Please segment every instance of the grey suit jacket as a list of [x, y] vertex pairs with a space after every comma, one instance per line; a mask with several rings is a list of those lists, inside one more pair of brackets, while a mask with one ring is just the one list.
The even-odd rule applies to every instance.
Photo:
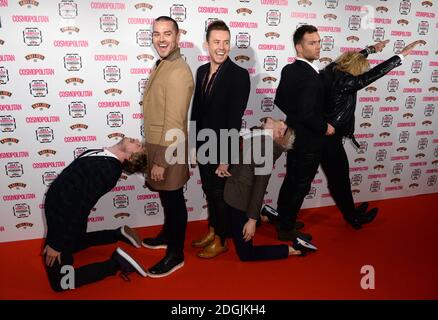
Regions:
[[[272, 141], [270, 136], [265, 135], [258, 138], [250, 137], [246, 139], [251, 139], [249, 143], [244, 143], [244, 147], [239, 156], [239, 164], [231, 165], [230, 169], [231, 177], [227, 178], [224, 191], [224, 199], [227, 204], [246, 213], [248, 218], [258, 219], [259, 217], [265, 193], [271, 174], [256, 175], [255, 171], [257, 167], [261, 167], [265, 164], [259, 164], [255, 163], [254, 159], [251, 155], [251, 150], [256, 143], [262, 143], [262, 149], [266, 152], [272, 152], [273, 160], [272, 164], [279, 158], [282, 152], [286, 151], [282, 146]], [[265, 142], [268, 138], [273, 144], [273, 148], [264, 148], [265, 146], [270, 144]], [[250, 163], [245, 164], [242, 160], [245, 159], [251, 159]], [[266, 157], [266, 153], [261, 155]]]

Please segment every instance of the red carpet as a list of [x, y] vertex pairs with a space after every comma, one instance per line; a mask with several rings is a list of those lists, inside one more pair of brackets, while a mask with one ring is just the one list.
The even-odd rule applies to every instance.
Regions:
[[[304, 231], [311, 232], [319, 251], [304, 258], [294, 257], [279, 261], [242, 263], [238, 259], [231, 244], [229, 252], [211, 260], [202, 260], [196, 257], [197, 250], [190, 247], [190, 242], [208, 229], [205, 221], [188, 223], [185, 266], [170, 276], [160, 279], [142, 278], [134, 274], [130, 276], [132, 282], [126, 282], [117, 276], [71, 291], [59, 294], [51, 291], [39, 256], [42, 240], [13, 242], [0, 244], [0, 299], [178, 299], [261, 299], [265, 300], [280, 299], [438, 299], [438, 268], [437, 239], [438, 217], [437, 209], [438, 194], [413, 197], [373, 202], [370, 204], [379, 207], [379, 215], [373, 223], [357, 231], [346, 225], [335, 207], [303, 210], [300, 219], [306, 223]], [[75, 255], [77, 265], [107, 259], [117, 245], [89, 248]], [[164, 250], [135, 249], [124, 243], [118, 243], [146, 266], [151, 266], [163, 256]], [[365, 265], [373, 265], [375, 272], [375, 290], [363, 290], [360, 285], [361, 269]], [[272, 225], [264, 224], [256, 232], [256, 244], [276, 242], [276, 233]], [[142, 236], [154, 236], [160, 227], [148, 227], [139, 230]]]

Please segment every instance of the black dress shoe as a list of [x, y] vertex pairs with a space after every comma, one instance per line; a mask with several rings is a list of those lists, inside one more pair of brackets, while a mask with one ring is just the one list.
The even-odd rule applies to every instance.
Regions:
[[184, 266], [184, 255], [175, 253], [167, 253], [166, 256], [155, 265], [148, 270], [148, 276], [155, 278], [164, 277], [171, 274], [173, 272]]
[[362, 224], [360, 220], [360, 218], [358, 214], [351, 214], [349, 215], [343, 215], [345, 221], [353, 227], [354, 229], [358, 230], [362, 228]]
[[368, 202], [364, 202], [362, 203], [354, 209], [358, 213], [365, 213], [368, 208], [369, 204]]
[[366, 224], [372, 222], [375, 218], [376, 217], [378, 212], [378, 208], [372, 208], [372, 209], [365, 213], [359, 215], [359, 220], [362, 224]]
[[128, 274], [134, 272], [136, 272], [142, 276], [146, 278], [147, 274], [145, 270], [142, 265], [138, 262], [126, 252], [122, 249], [119, 246], [114, 252], [111, 257], [111, 259], [117, 263], [117, 268], [123, 272], [121, 273]]

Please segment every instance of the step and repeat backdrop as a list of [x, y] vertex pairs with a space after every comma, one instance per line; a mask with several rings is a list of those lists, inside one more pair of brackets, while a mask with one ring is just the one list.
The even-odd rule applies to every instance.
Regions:
[[[49, 185], [66, 166], [84, 150], [112, 145], [124, 136], [142, 138], [142, 93], [157, 56], [152, 47], [151, 30], [155, 16], [169, 15], [179, 22], [181, 32], [180, 47], [194, 74], [197, 68], [210, 60], [203, 47], [205, 27], [213, 20], [222, 19], [230, 26], [232, 44], [231, 59], [249, 71], [251, 78], [251, 94], [242, 125], [248, 127], [258, 124], [262, 116], [284, 117], [273, 102], [283, 66], [294, 61], [295, 54], [291, 39], [294, 29], [303, 24], [312, 24], [318, 27], [322, 40], [321, 58], [318, 62], [320, 69], [345, 51], [356, 50], [380, 40], [392, 40], [383, 52], [370, 56], [371, 65], [375, 65], [397, 53], [409, 42], [419, 39], [424, 41], [401, 66], [359, 93], [356, 115], [356, 136], [362, 147], [355, 149], [348, 140], [346, 146], [350, 160], [352, 189], [356, 201], [383, 199], [438, 192], [438, 118], [436, 110], [438, 102], [438, 1], [276, 0], [150, 0], [146, 1], [32, 0], [0, 0], [0, 242], [45, 237], [44, 195]], [[135, 227], [163, 224], [163, 214], [158, 195], [144, 187], [144, 178], [140, 175], [123, 175], [115, 188], [98, 202], [89, 217], [89, 230], [112, 228], [127, 224]], [[190, 220], [206, 219], [206, 206], [197, 169], [191, 169], [191, 178], [184, 189]], [[327, 190], [324, 173], [319, 169], [303, 207], [316, 207], [334, 204]], [[278, 191], [285, 173], [285, 156], [277, 161], [264, 202], [275, 207]]]

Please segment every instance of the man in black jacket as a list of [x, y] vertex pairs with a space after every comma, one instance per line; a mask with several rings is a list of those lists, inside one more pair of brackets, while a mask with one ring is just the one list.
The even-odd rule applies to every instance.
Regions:
[[293, 241], [298, 235], [311, 240], [311, 235], [302, 233], [296, 230], [295, 226], [297, 215], [309, 190], [319, 165], [322, 146], [323, 136], [334, 134], [334, 128], [323, 119], [323, 100], [324, 96], [323, 85], [317, 67], [312, 64], [314, 60], [319, 59], [321, 45], [321, 41], [316, 27], [309, 25], [304, 25], [296, 29], [293, 37], [294, 45], [297, 53], [297, 57], [295, 62], [284, 67], [282, 71], [279, 85], [276, 92], [275, 103], [287, 116], [286, 121], [288, 125], [295, 130], [296, 138], [293, 150], [288, 151], [287, 158], [286, 176], [281, 187], [277, 203], [280, 220], [278, 235], [279, 240], [286, 241]]
[[88, 150], [83, 153], [61, 172], [49, 188], [46, 195], [44, 208], [47, 226], [47, 233], [45, 245], [42, 253], [50, 284], [53, 290], [58, 292], [79, 287], [83, 285], [97, 281], [114, 274], [119, 270], [125, 273], [136, 272], [146, 277], [146, 272], [140, 264], [121, 248], [117, 248], [109, 260], [74, 268], [72, 281], [64, 280], [71, 276], [66, 270], [74, 264], [73, 254], [91, 246], [114, 243], [120, 240], [130, 243], [137, 248], [141, 248], [141, 240], [134, 230], [126, 226], [113, 230], [106, 230], [86, 233], [89, 213], [100, 198], [115, 186], [123, 170], [130, 173], [142, 170], [145, 165], [145, 158], [142, 144], [136, 139], [124, 137], [119, 143], [108, 148]]
[[[234, 130], [234, 139], [238, 142], [242, 119], [248, 101], [250, 89], [250, 80], [248, 71], [234, 64], [228, 56], [230, 49], [230, 32], [228, 26], [222, 21], [214, 21], [208, 26], [205, 45], [209, 52], [210, 62], [200, 67], [197, 72], [196, 79], [196, 86], [192, 110], [191, 120], [195, 122], [197, 138], [199, 132], [204, 129], [212, 129], [216, 135], [217, 141], [214, 145], [217, 150], [209, 150], [206, 155], [209, 159], [201, 158], [205, 155], [198, 152], [198, 161], [203, 190], [207, 198], [209, 215], [209, 232], [205, 237], [192, 243], [193, 247], [204, 248], [197, 255], [202, 258], [212, 258], [223, 252], [227, 251], [225, 240], [230, 234], [230, 219], [223, 197], [225, 178], [230, 175], [228, 171], [231, 159], [231, 146], [224, 143], [221, 151], [220, 130]], [[204, 142], [197, 142], [196, 150], [200, 149]], [[237, 155], [239, 150], [234, 150]], [[224, 154], [227, 149], [228, 155]], [[216, 152], [216, 157], [212, 156]]]
[[368, 47], [358, 53], [354, 52], [343, 53], [335, 62], [328, 65], [321, 73], [326, 95], [325, 100], [324, 116], [327, 122], [334, 126], [336, 131], [335, 135], [325, 137], [323, 147], [321, 162], [322, 168], [327, 177], [328, 186], [331, 194], [336, 204], [342, 213], [345, 220], [355, 229], [360, 229], [362, 225], [373, 221], [377, 214], [377, 207], [367, 211], [368, 204], [364, 203], [355, 209], [350, 183], [348, 158], [343, 145], [343, 137], [349, 137], [356, 146], [361, 147], [354, 138], [355, 116], [357, 92], [377, 80], [402, 63], [404, 56], [408, 55], [420, 41], [415, 41], [404, 48], [397, 54], [369, 70], [369, 63], [366, 58], [369, 54], [382, 51], [390, 40], [385, 40]]

